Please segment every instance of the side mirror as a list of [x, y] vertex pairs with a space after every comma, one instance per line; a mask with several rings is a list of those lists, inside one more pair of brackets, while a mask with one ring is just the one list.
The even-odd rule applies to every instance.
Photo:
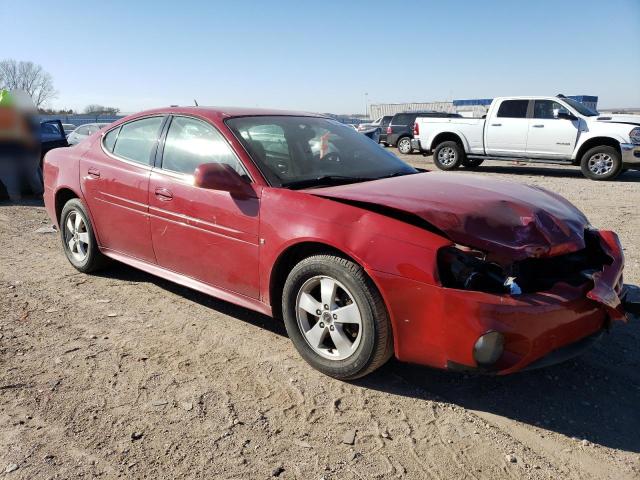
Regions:
[[572, 121], [577, 120], [577, 117], [570, 113], [566, 112], [559, 112], [557, 118], [560, 119], [570, 120]]
[[255, 197], [255, 193], [249, 182], [239, 175], [237, 171], [227, 164], [219, 163], [206, 163], [198, 166], [195, 171], [194, 176], [194, 186], [202, 188], [229, 192], [232, 196], [243, 197]]

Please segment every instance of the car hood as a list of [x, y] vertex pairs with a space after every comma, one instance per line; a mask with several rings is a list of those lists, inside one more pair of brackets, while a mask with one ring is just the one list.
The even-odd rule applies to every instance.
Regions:
[[596, 120], [602, 122], [616, 123], [620, 123], [634, 125], [640, 125], [640, 115], [618, 114], [600, 114]]
[[367, 182], [307, 190], [310, 194], [354, 204], [363, 208], [374, 206], [384, 207], [392, 217], [394, 210], [415, 215], [440, 231], [453, 242], [485, 251], [492, 260], [506, 265], [516, 260], [532, 257], [551, 256], [575, 251], [584, 248], [584, 233], [589, 221], [575, 206], [557, 194], [538, 187], [497, 180], [484, 176], [429, 172]]

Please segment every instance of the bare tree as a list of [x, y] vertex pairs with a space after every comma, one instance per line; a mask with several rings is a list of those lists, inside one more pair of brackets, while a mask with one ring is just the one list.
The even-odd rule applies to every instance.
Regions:
[[84, 108], [84, 114], [103, 114], [116, 115], [120, 112], [120, 108], [111, 107], [107, 107], [97, 104], [91, 104]]
[[39, 65], [29, 61], [17, 61], [13, 59], [0, 60], [0, 88], [11, 90], [21, 90], [30, 95], [36, 108], [41, 108], [43, 104], [56, 97], [57, 93], [54, 87], [51, 75], [47, 72]]

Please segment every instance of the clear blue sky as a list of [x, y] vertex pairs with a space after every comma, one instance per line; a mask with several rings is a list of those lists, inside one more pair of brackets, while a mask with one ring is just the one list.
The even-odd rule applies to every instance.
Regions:
[[118, 107], [127, 112], [171, 104], [191, 104], [195, 97], [201, 105], [227, 105], [290, 108], [324, 112], [349, 113], [364, 112], [366, 91], [370, 103], [443, 100], [518, 94], [590, 94], [600, 96], [600, 107], [640, 107], [640, 0], [430, 1], [247, 1], [59, 1], [1, 0], [0, 57], [36, 61], [52, 74], [59, 95], [51, 106], [81, 109], [91, 102]]

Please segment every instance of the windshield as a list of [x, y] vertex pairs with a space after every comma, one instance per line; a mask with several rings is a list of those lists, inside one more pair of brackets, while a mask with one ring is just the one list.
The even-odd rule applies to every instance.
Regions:
[[568, 98], [562, 98], [562, 100], [575, 109], [579, 114], [586, 116], [598, 116], [599, 114], [598, 112], [589, 108], [582, 103], [576, 100]]
[[227, 124], [242, 143], [271, 185], [292, 188], [299, 188], [370, 180], [399, 175], [417, 173], [417, 171], [364, 135], [349, 127], [329, 119], [312, 117], [276, 116], [258, 116], [227, 119]]

